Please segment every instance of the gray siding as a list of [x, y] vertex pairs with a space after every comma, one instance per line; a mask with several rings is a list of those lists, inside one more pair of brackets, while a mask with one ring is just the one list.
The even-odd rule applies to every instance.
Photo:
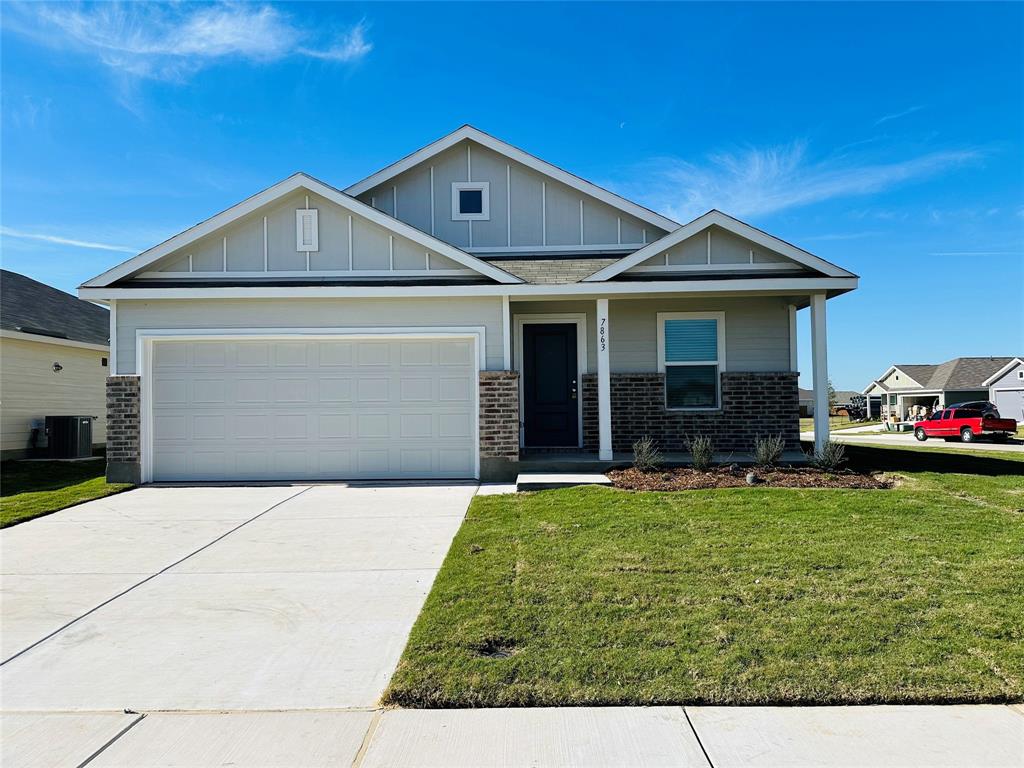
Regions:
[[[623, 244], [641, 245], [645, 229], [647, 242], [652, 242], [666, 232], [561, 183], [473, 142], [465, 141], [359, 196], [363, 202], [374, 202], [377, 208], [392, 213], [393, 189], [397, 189], [397, 218], [430, 231], [430, 168], [433, 167], [434, 235], [460, 248], [507, 247], [510, 239], [512, 248], [543, 246], [610, 246], [618, 244], [620, 226]], [[487, 181], [490, 189], [489, 221], [451, 221], [451, 183], [466, 181]], [[580, 200], [584, 204], [582, 242], [580, 222]]]
[[[784, 256], [738, 236], [719, 227], [711, 227], [711, 264], [730, 265], [751, 263], [751, 253], [755, 264], [773, 263], [790, 265], [792, 261]], [[646, 260], [637, 266], [641, 267], [662, 266], [693, 265], [706, 265], [708, 261], [708, 233], [706, 229], [690, 237], [669, 249]]]
[[485, 326], [486, 369], [503, 370], [502, 304], [500, 297], [447, 297], [437, 299], [415, 298], [368, 299], [154, 300], [119, 300], [117, 304], [117, 365], [119, 374], [136, 374], [136, 331], [140, 329], [217, 329], [395, 327]]
[[1020, 388], [1024, 387], [1024, 380], [1018, 377], [1019, 372], [1024, 370], [1024, 365], [1018, 364], [990, 385], [990, 390], [1004, 389], [1009, 388]]

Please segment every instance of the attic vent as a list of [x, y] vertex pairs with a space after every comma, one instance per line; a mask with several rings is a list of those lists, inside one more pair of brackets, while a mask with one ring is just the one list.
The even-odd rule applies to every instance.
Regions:
[[318, 252], [318, 211], [314, 209], [297, 209], [296, 214], [296, 250], [302, 252]]

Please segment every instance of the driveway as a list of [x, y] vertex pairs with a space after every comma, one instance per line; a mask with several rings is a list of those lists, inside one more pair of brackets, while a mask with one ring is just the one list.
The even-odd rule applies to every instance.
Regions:
[[[182, 710], [289, 710], [373, 708], [389, 680], [411, 628], [477, 486], [473, 485], [393, 485], [371, 486], [147, 487], [88, 503], [0, 532], [3, 664], [0, 668], [0, 707], [6, 712], [58, 713]], [[66, 714], [50, 719], [41, 731], [22, 715], [4, 718], [4, 766], [14, 731], [50, 742], [66, 728], [87, 733], [92, 722]], [[130, 716], [104, 713], [97, 728], [108, 739]]]

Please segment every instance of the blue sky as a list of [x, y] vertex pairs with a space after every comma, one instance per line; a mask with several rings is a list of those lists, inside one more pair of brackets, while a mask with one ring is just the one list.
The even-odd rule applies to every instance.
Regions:
[[[683, 222], [715, 206], [862, 275], [861, 289], [829, 303], [830, 371], [837, 388], [861, 388], [893, 362], [936, 362], [959, 355], [1024, 354], [1024, 10], [1023, 4], [566, 4], [6, 5], [0, 27], [2, 50], [2, 265], [65, 290], [300, 169], [342, 187], [467, 122]], [[802, 318], [802, 367], [809, 373], [806, 317]]]

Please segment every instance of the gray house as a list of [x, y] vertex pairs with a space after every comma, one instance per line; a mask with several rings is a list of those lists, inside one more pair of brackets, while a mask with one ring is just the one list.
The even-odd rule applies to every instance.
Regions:
[[[960, 357], [938, 364], [909, 364], [894, 365], [862, 391], [870, 403], [874, 397], [880, 398], [881, 416], [889, 420], [900, 421], [911, 419], [912, 412], [927, 412], [961, 402], [990, 400], [990, 388], [1000, 376], [1012, 376], [1012, 357]], [[1009, 388], [1013, 382], [999, 381], [1000, 388]]]
[[1017, 420], [1019, 424], [1024, 424], [1024, 358], [1016, 356], [982, 383], [989, 388], [989, 400], [995, 404], [1001, 416]]
[[682, 225], [467, 125], [341, 191], [300, 172], [93, 279], [80, 288], [81, 297], [109, 303], [114, 319], [108, 443], [108, 476], [146, 481], [383, 478], [504, 478], [514, 474], [521, 454], [571, 452], [605, 462], [647, 433], [668, 450], [681, 450], [686, 435], [710, 434], [720, 450], [749, 451], [755, 434], [781, 433], [795, 449], [798, 438], [795, 312], [809, 306], [812, 315], [814, 387], [823, 400], [827, 391], [825, 300], [857, 288], [856, 275], [716, 210]]

